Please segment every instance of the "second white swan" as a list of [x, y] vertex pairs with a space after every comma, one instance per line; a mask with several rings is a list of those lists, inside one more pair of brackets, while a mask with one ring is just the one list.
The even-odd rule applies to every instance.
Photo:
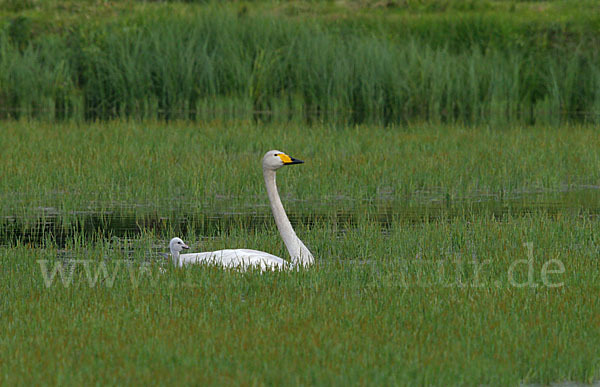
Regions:
[[184, 254], [180, 254], [181, 250], [189, 248], [180, 238], [172, 238], [170, 246], [173, 262], [176, 266], [199, 263], [216, 264], [226, 267], [244, 270], [250, 267], [255, 267], [262, 270], [273, 269], [285, 270], [298, 266], [308, 267], [314, 263], [313, 255], [296, 234], [290, 222], [284, 209], [276, 187], [276, 171], [283, 166], [303, 163], [303, 161], [295, 159], [280, 151], [272, 150], [265, 154], [262, 160], [263, 175], [271, 207], [276, 224], [291, 258], [290, 263], [279, 257], [262, 251], [246, 249], [229, 249], [207, 252]]

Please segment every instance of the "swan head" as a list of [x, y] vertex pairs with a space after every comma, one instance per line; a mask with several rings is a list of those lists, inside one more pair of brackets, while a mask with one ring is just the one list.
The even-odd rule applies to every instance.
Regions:
[[169, 247], [172, 254], [178, 253], [185, 249], [189, 249], [189, 246], [184, 243], [182, 239], [176, 237], [171, 240], [169, 244]]
[[276, 150], [269, 150], [264, 156], [262, 161], [263, 169], [273, 170], [274, 171], [286, 165], [300, 164], [304, 162], [294, 158], [290, 156], [283, 152]]

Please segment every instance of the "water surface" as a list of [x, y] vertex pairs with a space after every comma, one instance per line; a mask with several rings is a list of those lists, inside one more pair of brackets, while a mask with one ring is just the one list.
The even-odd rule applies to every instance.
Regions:
[[[290, 220], [295, 226], [322, 224], [334, 226], [341, 234], [364, 219], [375, 222], [383, 232], [393, 225], [399, 223], [410, 225], [443, 220], [448, 221], [458, 218], [470, 218], [484, 216], [503, 221], [509, 218], [537, 214], [551, 217], [559, 215], [596, 217], [600, 212], [600, 187], [590, 186], [556, 192], [518, 192], [510, 194], [481, 195], [464, 198], [451, 198], [446, 195], [437, 193], [421, 193], [410, 198], [381, 197], [371, 200], [355, 201], [345, 198], [331, 198], [311, 202], [286, 199], [285, 204]], [[185, 235], [192, 229], [197, 236], [210, 237], [232, 228], [241, 228], [252, 231], [275, 227], [268, 204], [246, 204], [239, 200], [232, 199], [219, 204], [219, 208], [204, 208], [191, 211], [186, 209], [186, 205], [179, 202], [175, 208], [151, 208], [136, 205], [98, 208], [90, 207], [75, 211], [61, 211], [52, 207], [40, 207], [27, 211], [28, 215], [6, 214], [0, 218], [0, 245], [9, 246], [18, 242], [35, 246], [43, 245], [45, 241], [52, 240], [60, 246], [75, 235], [82, 237], [99, 235], [114, 238], [130, 238], [147, 231], [165, 235]], [[190, 204], [189, 208], [199, 208]]]

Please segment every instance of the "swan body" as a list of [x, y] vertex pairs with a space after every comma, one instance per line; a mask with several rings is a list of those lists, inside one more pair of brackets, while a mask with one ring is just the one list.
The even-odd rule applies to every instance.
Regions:
[[311, 252], [297, 236], [285, 212], [276, 187], [276, 171], [283, 166], [303, 163], [303, 161], [293, 158], [282, 152], [275, 150], [271, 150], [264, 155], [262, 160], [263, 174], [270, 204], [276, 224], [291, 258], [291, 264], [279, 257], [262, 251], [247, 249], [229, 249], [207, 252], [184, 254], [179, 254], [182, 250], [190, 248], [179, 238], [173, 238], [170, 243], [170, 248], [174, 265], [180, 267], [187, 264], [216, 264], [224, 267], [245, 270], [252, 267], [262, 270], [285, 270], [300, 266], [307, 267], [313, 264], [314, 258]]
[[185, 254], [180, 254], [181, 249], [188, 249], [187, 245], [179, 238], [173, 238], [170, 243], [170, 247], [173, 263], [176, 267], [182, 267], [189, 264], [210, 264], [219, 265], [225, 268], [239, 269], [245, 271], [251, 267], [259, 269], [262, 271], [269, 270], [285, 270], [291, 265], [281, 258], [271, 254], [261, 251], [248, 249], [228, 249], [209, 252]]

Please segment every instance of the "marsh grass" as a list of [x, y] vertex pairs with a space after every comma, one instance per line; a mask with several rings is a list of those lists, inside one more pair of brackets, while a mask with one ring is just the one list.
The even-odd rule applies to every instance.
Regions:
[[[57, 277], [49, 288], [44, 283], [38, 260], [65, 262], [50, 240], [45, 248], [18, 246], [0, 249], [2, 305], [2, 372], [5, 383], [201, 382], [210, 384], [247, 381], [260, 384], [353, 383], [357, 381], [402, 384], [490, 384], [545, 383], [568, 380], [588, 382], [598, 379], [597, 336], [592, 334], [597, 321], [597, 282], [598, 226], [595, 218], [566, 216], [555, 218], [540, 215], [496, 221], [492, 218], [457, 218], [449, 221], [411, 225], [398, 221], [386, 236], [367, 219], [343, 235], [334, 233], [326, 222], [298, 231], [316, 254], [318, 265], [312, 270], [286, 273], [239, 273], [204, 267], [179, 270], [170, 267], [160, 276], [155, 265], [145, 272], [138, 271], [143, 262], [152, 261], [158, 245], [163, 252], [167, 239], [150, 233], [123, 244], [98, 240], [97, 244], [74, 240], [68, 247], [69, 259], [87, 260], [92, 275], [103, 261], [111, 276], [118, 262], [124, 261], [111, 283], [101, 279], [90, 287], [83, 265], [78, 266], [68, 288]], [[198, 250], [244, 245], [284, 254], [279, 238], [274, 229], [251, 236], [243, 229], [231, 228], [212, 240], [197, 241], [197, 235], [183, 235]], [[533, 243], [533, 282], [522, 287], [511, 285], [508, 273], [516, 260], [528, 260], [527, 242]], [[541, 273], [543, 265], [552, 258], [564, 263], [564, 273], [547, 274], [551, 284], [563, 284], [557, 287], [546, 287]], [[515, 282], [527, 283], [527, 263], [513, 267]], [[473, 261], [483, 263], [477, 271]]]
[[[334, 384], [370, 383], [395, 384], [507, 384], [599, 380], [596, 334], [598, 305], [598, 178], [597, 136], [594, 128], [467, 128], [459, 126], [355, 127], [281, 125], [261, 126], [250, 122], [170, 123], [117, 121], [92, 123], [1, 122], [0, 185], [1, 218], [20, 227], [2, 226], [0, 253], [0, 372], [3, 384], [175, 383]], [[159, 274], [168, 238], [181, 235], [196, 252], [234, 247], [258, 249], [288, 257], [267, 207], [260, 168], [260, 157], [269, 148], [279, 148], [307, 163], [279, 171], [278, 186], [298, 233], [314, 253], [318, 263], [313, 269], [279, 273], [239, 273], [214, 267], [171, 268]], [[481, 199], [517, 197], [538, 192], [531, 211], [473, 209]], [[37, 240], [27, 240], [24, 233], [50, 221], [59, 223], [69, 234], [44, 233]], [[131, 228], [119, 235], [113, 222], [118, 215], [130, 214]], [[546, 194], [563, 192], [558, 205], [543, 206]], [[49, 277], [58, 263], [67, 276]], [[589, 196], [568, 195], [587, 186]], [[86, 226], [92, 214], [98, 219]]]
[[[155, 217], [200, 216], [204, 213], [225, 215], [229, 212], [268, 214], [260, 165], [261, 157], [267, 149], [281, 149], [307, 162], [303, 165], [287, 168], [280, 173], [278, 182], [283, 199], [291, 212], [301, 214], [306, 205], [325, 215], [358, 212], [383, 212], [395, 206], [417, 206], [430, 203], [450, 204], [466, 200], [507, 199], [535, 193], [541, 194], [597, 187], [600, 183], [600, 161], [595, 149], [600, 145], [594, 127], [502, 129], [492, 127], [473, 129], [462, 127], [419, 125], [406, 128], [358, 127], [343, 129], [328, 125], [308, 127], [293, 124], [264, 126], [242, 121], [198, 123], [180, 122], [168, 124], [152, 122], [138, 123], [126, 121], [85, 124], [69, 123], [57, 124], [24, 122], [0, 122], [3, 150], [0, 154], [0, 193], [3, 216], [15, 216], [21, 219], [57, 216], [67, 222], [75, 222], [87, 213], [117, 213], [129, 218], [145, 215]], [[591, 194], [582, 205], [589, 209], [597, 208], [597, 199]]]
[[[596, 123], [599, 103], [595, 16], [588, 7], [595, 3], [459, 1], [388, 2], [386, 11], [374, 2], [260, 2], [222, 7], [113, 2], [0, 1], [0, 73], [0, 117], [0, 133], [0, 384], [276, 384], [507, 385], [571, 381], [589, 383], [600, 380], [597, 327], [600, 185], [597, 130], [592, 126], [555, 126], [566, 121]], [[307, 162], [279, 172], [278, 187], [297, 232], [315, 254], [317, 265], [309, 270], [275, 273], [239, 273], [215, 267], [172, 268], [160, 254], [172, 236], [182, 236], [197, 252], [233, 247], [258, 249], [288, 257], [269, 212], [260, 171], [260, 157], [275, 147]]]
[[250, 119], [280, 122], [321, 122], [343, 124], [396, 124], [427, 121], [435, 123], [556, 124], [567, 122], [598, 122], [598, 85], [600, 81], [597, 53], [587, 47], [594, 47], [592, 28], [582, 21], [582, 32], [545, 24], [541, 26], [514, 24], [505, 13], [474, 15], [450, 14], [446, 19], [426, 14], [427, 23], [414, 21], [409, 17], [394, 18], [354, 15], [347, 23], [291, 17], [278, 17], [268, 12], [241, 14], [233, 7], [165, 5], [145, 8], [90, 26], [77, 25], [60, 34], [34, 36], [19, 44], [8, 27], [0, 31], [0, 96], [2, 117], [37, 117], [51, 120], [69, 118], [94, 120], [115, 118], [174, 119]]

